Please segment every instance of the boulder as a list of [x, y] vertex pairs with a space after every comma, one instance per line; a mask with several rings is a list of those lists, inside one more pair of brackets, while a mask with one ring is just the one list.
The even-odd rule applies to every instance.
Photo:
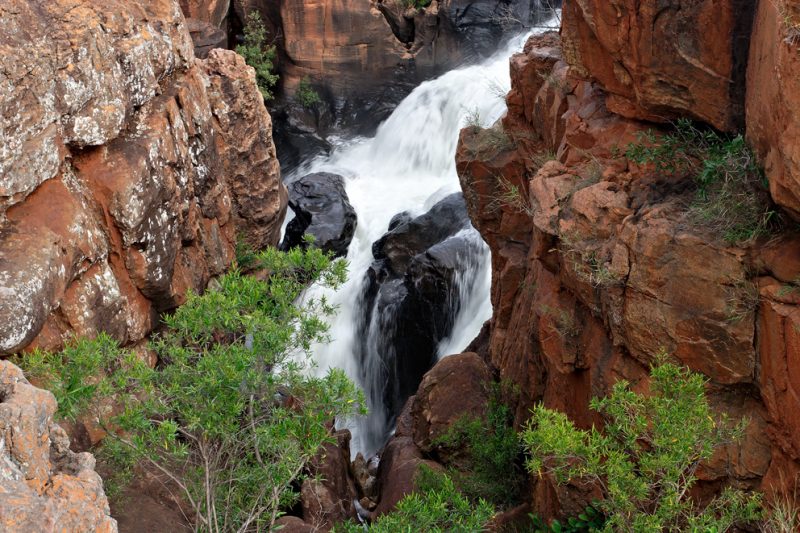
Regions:
[[303, 176], [289, 184], [289, 205], [296, 215], [287, 226], [281, 249], [286, 250], [297, 246], [304, 247], [308, 244], [302, 239], [306, 233], [314, 237], [314, 245], [326, 252], [331, 252], [336, 257], [345, 257], [357, 225], [356, 212], [350, 203], [344, 187], [344, 177], [335, 174], [322, 172]]
[[35, 531], [45, 533], [54, 533], [58, 531], [93, 531], [103, 533], [117, 532], [117, 523], [110, 515], [108, 503], [100, 476], [94, 471], [95, 459], [90, 453], [72, 453], [66, 432], [52, 420], [57, 406], [52, 393], [32, 386], [19, 368], [7, 361], [0, 361], [0, 441], [4, 444], [0, 450], [0, 528], [4, 531]]
[[358, 351], [368, 395], [373, 405], [383, 406], [372, 410], [373, 427], [388, 428], [405, 402], [416, 389], [425, 372], [433, 366], [439, 356], [439, 343], [451, 333], [461, 302], [462, 294], [469, 291], [478, 274], [476, 264], [485, 258], [485, 246], [468, 222], [464, 201], [459, 192], [442, 199], [424, 214], [412, 219], [396, 220], [391, 230], [372, 245], [375, 260], [367, 272], [368, 279], [362, 296]]
[[356, 509], [354, 503], [358, 498], [355, 483], [350, 471], [350, 444], [351, 435], [349, 430], [339, 430], [334, 434], [335, 442], [323, 444], [322, 448], [315, 458], [308, 464], [309, 476], [302, 483], [301, 492], [302, 519], [318, 529], [329, 530], [337, 523], [356, 518]]

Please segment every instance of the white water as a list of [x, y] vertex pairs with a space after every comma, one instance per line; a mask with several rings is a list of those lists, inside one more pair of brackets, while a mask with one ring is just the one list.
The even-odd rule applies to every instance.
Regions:
[[[324, 373], [330, 367], [342, 368], [354, 381], [366, 389], [354, 350], [356, 326], [360, 311], [357, 306], [364, 282], [364, 273], [373, 261], [371, 245], [387, 231], [390, 219], [397, 213], [408, 211], [413, 217], [421, 214], [446, 195], [460, 190], [454, 156], [460, 129], [464, 127], [468, 116], [479, 118], [482, 125], [491, 125], [506, 111], [504, 96], [510, 88], [508, 60], [511, 55], [522, 47], [527, 35], [514, 39], [494, 56], [481, 64], [455, 70], [422, 84], [400, 103], [394, 112], [379, 128], [374, 137], [338, 142], [332, 156], [315, 159], [295, 171], [294, 175], [325, 171], [340, 174], [345, 178], [345, 188], [358, 217], [357, 229], [348, 251], [349, 280], [336, 292], [315, 286], [306, 291], [309, 297], [327, 296], [328, 301], [338, 306], [338, 313], [331, 319], [330, 343], [313, 347], [313, 357], [319, 372]], [[460, 306], [451, 335], [440, 343], [438, 357], [462, 351], [478, 334], [483, 323], [491, 317], [489, 251], [472, 229], [484, 252], [471, 258], [466, 271], [458, 275], [456, 281], [460, 296]], [[383, 444], [376, 437], [375, 420], [357, 419], [344, 423], [354, 433], [350, 451], [370, 454]]]

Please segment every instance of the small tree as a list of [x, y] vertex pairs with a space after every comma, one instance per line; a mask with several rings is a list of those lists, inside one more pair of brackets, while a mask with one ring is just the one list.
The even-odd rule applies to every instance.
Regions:
[[[60, 354], [38, 352], [17, 359], [34, 380], [53, 391], [65, 416], [90, 417], [109, 431], [101, 451], [123, 477], [130, 475], [134, 466], [143, 462], [159, 472], [181, 490], [192, 511], [196, 529], [214, 532], [269, 530], [282, 511], [297, 502], [296, 487], [306, 465], [324, 442], [332, 441], [333, 419], [363, 413], [363, 397], [341, 371], [332, 369], [325, 377], [312, 377], [307, 371], [306, 355], [312, 343], [326, 340], [326, 326], [320, 316], [334, 311], [324, 300], [296, 303], [307, 283], [319, 280], [333, 286], [343, 282], [346, 267], [314, 248], [304, 251], [297, 249], [285, 253], [270, 249], [257, 255], [254, 260], [267, 277], [265, 281], [233, 271], [221, 277], [217, 288], [202, 295], [189, 294], [187, 302], [164, 320], [167, 329], [152, 343], [159, 357], [159, 368], [151, 369], [129, 351], [121, 349], [105, 334], [91, 340], [79, 339]], [[109, 405], [116, 405], [115, 414], [109, 413]]]
[[265, 100], [270, 100], [273, 96], [271, 91], [278, 80], [278, 75], [273, 73], [274, 67], [273, 63], [276, 53], [275, 45], [266, 45], [266, 30], [258, 11], [253, 11], [248, 15], [244, 31], [244, 42], [236, 47], [236, 52], [245, 58], [246, 63], [256, 70], [256, 79], [259, 89]]
[[696, 471], [701, 462], [708, 459], [719, 446], [738, 440], [742, 436], [746, 422], [732, 426], [725, 417], [716, 421], [704, 393], [705, 379], [700, 375], [662, 360], [651, 371], [651, 395], [647, 396], [631, 391], [626, 380], [616, 383], [609, 397], [592, 400], [591, 407], [605, 417], [604, 431], [593, 428], [589, 431], [579, 430], [564, 414], [537, 405], [532, 417], [523, 433], [523, 440], [530, 454], [528, 469], [540, 475], [551, 474], [558, 483], [579, 479], [597, 484], [605, 497], [598, 505], [607, 518], [604, 531], [625, 532], [695, 531], [724, 532], [734, 525], [757, 520], [760, 514], [760, 496], [727, 489], [704, 509], [696, 506], [688, 494], [697, 479]]
[[295, 95], [299, 103], [304, 107], [308, 109], [311, 109], [322, 101], [319, 94], [311, 85], [310, 79], [305, 75], [300, 81]]

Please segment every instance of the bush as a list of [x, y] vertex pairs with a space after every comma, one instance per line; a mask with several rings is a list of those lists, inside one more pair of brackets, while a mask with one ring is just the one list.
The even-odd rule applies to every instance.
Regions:
[[265, 100], [270, 100], [273, 96], [271, 91], [277, 82], [279, 77], [273, 73], [274, 66], [273, 62], [276, 56], [275, 45], [266, 45], [266, 31], [258, 11], [252, 11], [247, 17], [244, 33], [244, 42], [236, 47], [235, 51], [245, 58], [246, 63], [255, 69], [257, 84], [261, 93]]
[[727, 489], [704, 509], [697, 507], [687, 495], [696, 481], [696, 471], [701, 462], [710, 458], [715, 449], [742, 437], [745, 421], [732, 427], [725, 417], [715, 421], [704, 393], [705, 378], [686, 369], [663, 361], [664, 355], [661, 362], [651, 370], [651, 396], [645, 396], [631, 391], [627, 382], [621, 381], [614, 385], [611, 396], [592, 400], [591, 407], [605, 417], [605, 430], [578, 430], [564, 414], [538, 406], [522, 436], [530, 455], [528, 470], [539, 475], [551, 474], [559, 484], [577, 478], [600, 486], [605, 499], [597, 504], [607, 518], [604, 530], [609, 532], [702, 531], [725, 532], [734, 525], [756, 521], [760, 515], [760, 496]]
[[460, 419], [442, 436], [437, 439], [433, 444], [456, 451], [454, 463], [458, 466], [448, 468], [447, 473], [462, 493], [474, 502], [485, 500], [501, 508], [510, 507], [520, 502], [525, 484], [525, 478], [521, 460], [522, 450], [520, 438], [512, 427], [513, 416], [509, 409], [500, 402], [499, 386], [490, 400], [486, 416], [481, 418], [466, 416]]
[[300, 81], [295, 95], [298, 102], [304, 107], [309, 109], [314, 107], [322, 101], [318, 93], [313, 88], [308, 77], [304, 77]]
[[722, 136], [711, 130], [701, 130], [684, 118], [675, 123], [674, 131], [659, 138], [651, 130], [640, 135], [639, 142], [628, 146], [624, 155], [636, 163], [653, 165], [656, 172], [672, 176], [693, 178], [697, 189], [694, 200], [689, 208], [690, 219], [697, 224], [706, 226], [728, 243], [743, 243], [767, 234], [777, 222], [778, 214], [772, 207], [763, 173], [757, 164], [754, 154], [741, 135], [729, 138]]
[[[381, 516], [366, 529], [373, 533], [474, 533], [485, 531], [487, 524], [494, 514], [494, 508], [486, 501], [480, 500], [474, 505], [458, 491], [455, 484], [447, 475], [436, 472], [424, 465], [419, 468], [416, 480], [419, 490], [404, 497], [393, 512]], [[363, 533], [364, 529], [361, 525], [348, 523], [335, 530], [341, 533]]]
[[[152, 343], [160, 359], [160, 368], [152, 369], [103, 334], [94, 340], [78, 339], [59, 355], [39, 352], [18, 361], [35, 378], [55, 392], [63, 416], [92, 416], [109, 431], [101, 452], [122, 476], [130, 476], [134, 466], [144, 461], [181, 489], [193, 511], [198, 529], [212, 531], [245, 531], [269, 529], [281, 512], [298, 500], [295, 488], [306, 464], [325, 442], [331, 440], [332, 419], [362, 413], [363, 397], [340, 370], [332, 370], [322, 378], [308, 376], [306, 359], [299, 355], [308, 351], [312, 343], [325, 340], [327, 327], [319, 316], [334, 311], [325, 301], [310, 301], [299, 307], [295, 302], [307, 283], [318, 280], [333, 286], [344, 281], [344, 262], [333, 262], [320, 250], [280, 252], [272, 249], [257, 254], [258, 267], [270, 274], [266, 282], [234, 271], [220, 278], [218, 288], [201, 295], [189, 294], [185, 304], [163, 320], [167, 329]], [[118, 407], [112, 417], [101, 408], [112, 401]]]
[[548, 524], [538, 516], [532, 516], [533, 530], [534, 533], [580, 533], [601, 531], [605, 524], [605, 517], [592, 506], [587, 506], [584, 511], [573, 517], [569, 517], [565, 521], [553, 520]]

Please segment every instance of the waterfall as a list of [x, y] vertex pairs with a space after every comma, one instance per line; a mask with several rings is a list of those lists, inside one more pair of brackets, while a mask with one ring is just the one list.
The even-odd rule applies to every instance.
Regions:
[[[382, 445], [388, 433], [387, 420], [381, 413], [385, 383], [379, 381], [387, 371], [377, 358], [360, 362], [358, 345], [368, 345], [367, 353], [386, 350], [373, 332], [381, 330], [381, 321], [391, 320], [390, 312], [371, 312], [368, 324], [363, 324], [363, 306], [366, 281], [365, 273], [373, 262], [372, 244], [386, 233], [392, 216], [405, 211], [414, 217], [422, 214], [447, 195], [460, 190], [454, 157], [460, 129], [470, 120], [479, 120], [484, 127], [493, 124], [506, 110], [504, 98], [510, 87], [508, 60], [511, 55], [520, 50], [528, 35], [515, 37], [498, 53], [479, 64], [457, 69], [420, 85], [403, 100], [372, 138], [336, 139], [332, 155], [308, 161], [286, 179], [312, 172], [332, 172], [345, 177], [345, 188], [358, 217], [358, 225], [346, 258], [349, 264], [348, 281], [336, 291], [314, 286], [307, 291], [308, 296], [317, 298], [323, 295], [338, 308], [330, 323], [331, 342], [312, 348], [317, 371], [324, 373], [330, 367], [342, 368], [367, 394], [371, 416], [343, 423], [353, 432], [352, 452], [373, 453]], [[483, 323], [491, 317], [490, 288], [490, 256], [488, 248], [474, 229], [470, 227], [451, 238], [464, 239], [463, 265], [455, 275], [452, 316], [448, 317], [450, 331], [435, 350], [438, 357], [460, 352], [477, 336]]]

